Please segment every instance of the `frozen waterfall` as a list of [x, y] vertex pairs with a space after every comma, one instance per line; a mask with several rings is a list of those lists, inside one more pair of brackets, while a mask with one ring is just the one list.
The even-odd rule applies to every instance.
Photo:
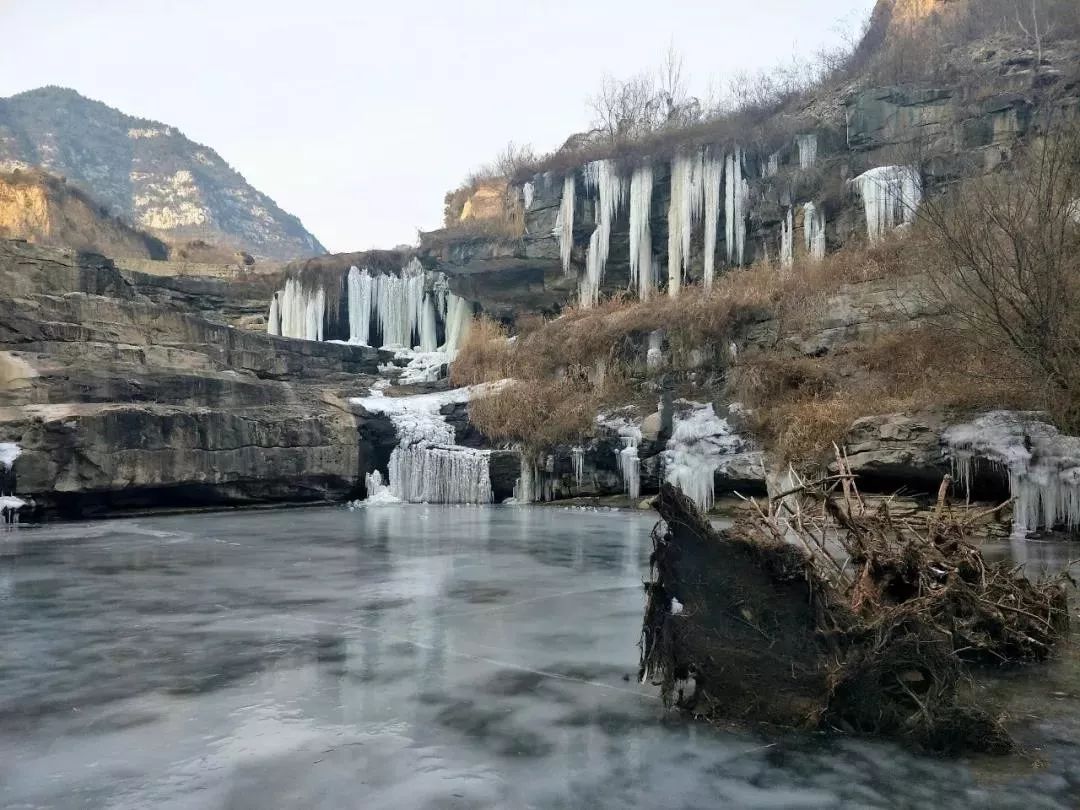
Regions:
[[299, 279], [291, 278], [286, 280], [284, 289], [274, 296], [278, 303], [279, 318], [277, 322], [272, 319], [268, 326], [268, 330], [278, 327], [281, 336], [317, 341], [323, 340], [326, 309], [326, 295], [322, 287], [313, 288], [305, 287]]
[[555, 226], [555, 234], [559, 242], [562, 267], [565, 275], [572, 275], [570, 263], [573, 246], [576, 186], [574, 173], [570, 172], [565, 176], [560, 207]]
[[587, 256], [585, 276], [580, 280], [579, 300], [582, 308], [590, 308], [598, 303], [600, 286], [608, 259], [612, 224], [619, 210], [625, 204], [626, 188], [612, 160], [598, 160], [586, 165], [584, 173], [586, 190], [595, 195], [595, 215], [596, 227], [590, 239]]
[[880, 241], [886, 233], [900, 226], [914, 224], [918, 207], [922, 200], [922, 180], [917, 168], [909, 166], [882, 166], [868, 171], [851, 181], [863, 199], [869, 240], [872, 244]]
[[718, 471], [727, 473], [731, 478], [749, 477], [745, 470], [761, 468], [761, 452], [753, 449], [746, 440], [736, 433], [726, 419], [717, 416], [712, 404], [700, 404], [681, 401], [680, 406], [690, 409], [676, 416], [674, 429], [663, 455], [665, 480], [677, 486], [703, 510], [710, 510], [715, 500], [715, 476]]
[[653, 185], [653, 170], [651, 165], [646, 164], [636, 168], [632, 174], [630, 188], [629, 238], [630, 264], [630, 283], [637, 287], [640, 301], [648, 300], [655, 285], [652, 251], [651, 208]]
[[818, 137], [816, 133], [800, 134], [796, 140], [798, 150], [800, 169], [807, 170], [811, 169], [815, 166], [818, 152]]
[[744, 264], [746, 236], [746, 217], [750, 194], [749, 185], [744, 175], [743, 154], [741, 149], [737, 149], [727, 156], [725, 171], [726, 184], [725, 190], [726, 238], [727, 257], [729, 264], [740, 266]]
[[1014, 532], [1018, 535], [1063, 526], [1073, 531], [1080, 527], [1080, 437], [1064, 435], [1035, 413], [997, 411], [981, 415], [969, 423], [953, 426], [946, 430], [943, 437], [949, 451], [958, 482], [969, 495], [978, 464], [982, 463], [1007, 475], [1011, 494], [1014, 500]]
[[17, 523], [20, 510], [27, 505], [25, 501], [15, 496], [12, 469], [15, 462], [22, 452], [18, 444], [10, 442], [0, 442], [0, 525]]
[[794, 264], [794, 228], [793, 209], [788, 207], [786, 216], [781, 225], [781, 229], [780, 264], [783, 269], [791, 269]]
[[812, 201], [804, 205], [804, 228], [805, 244], [807, 253], [814, 261], [821, 261], [826, 255], [826, 220], [824, 211], [818, 208]]
[[671, 195], [668, 218], [668, 293], [672, 298], [679, 294], [683, 276], [689, 262], [694, 224], [701, 218], [703, 203], [703, 157], [701, 151], [697, 150], [689, 154], [679, 154], [671, 161]]
[[[468, 401], [474, 389], [466, 388], [432, 394], [398, 398], [375, 395], [351, 401], [369, 412], [387, 414], [395, 428], [398, 443], [391, 455], [389, 466], [389, 493], [395, 498], [407, 503], [451, 503], [484, 504], [493, 501], [489, 467], [490, 451], [467, 448], [456, 445], [454, 429], [439, 412], [444, 406]], [[369, 479], [369, 488], [375, 483]]]
[[716, 246], [718, 236], [720, 203], [724, 163], [722, 159], [707, 155], [703, 161], [704, 250], [703, 280], [705, 288], [711, 288], [714, 280], [715, 270]]

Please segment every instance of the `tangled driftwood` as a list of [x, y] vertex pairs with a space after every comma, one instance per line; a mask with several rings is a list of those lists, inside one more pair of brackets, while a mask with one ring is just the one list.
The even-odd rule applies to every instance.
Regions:
[[665, 484], [654, 504], [664, 520], [654, 532], [654, 548], [641, 647], [641, 678], [659, 685], [668, 704], [709, 719], [748, 719], [792, 726], [836, 729], [903, 738], [925, 748], [946, 753], [964, 750], [1008, 751], [1012, 745], [1000, 721], [968, 699], [969, 667], [1045, 660], [1067, 634], [1068, 616], [1063, 578], [1036, 584], [1005, 563], [987, 563], [970, 539], [990, 514], [949, 508], [945, 481], [935, 510], [923, 521], [893, 519], [887, 502], [873, 508], [866, 506], [840, 456], [838, 474], [812, 483], [794, 478], [791, 488], [763, 505], [751, 502], [753, 515], [718, 533], [679, 490]]

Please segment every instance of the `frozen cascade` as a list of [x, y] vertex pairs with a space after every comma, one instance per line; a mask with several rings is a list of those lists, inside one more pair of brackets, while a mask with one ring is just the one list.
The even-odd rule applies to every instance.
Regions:
[[373, 290], [373, 279], [368, 267], [361, 270], [354, 266], [350, 268], [347, 283], [347, 296], [350, 331], [350, 342], [362, 345], [370, 345], [371, 316], [374, 305]]
[[281, 319], [279, 303], [279, 297], [276, 291], [270, 305], [267, 323], [267, 333], [273, 335], [281, 335]]
[[703, 203], [703, 159], [701, 151], [695, 151], [690, 154], [679, 154], [674, 157], [671, 164], [671, 195], [668, 219], [668, 292], [671, 297], [677, 297], [681, 288], [682, 278], [689, 260], [694, 224], [701, 218]]
[[294, 278], [286, 279], [285, 288], [279, 292], [280, 334], [287, 337], [319, 341], [323, 340], [326, 302], [325, 292], [321, 287], [314, 289], [305, 289], [300, 280]]
[[400, 276], [385, 274], [376, 278], [375, 305], [384, 347], [412, 348], [412, 336], [420, 327], [425, 285], [425, 272], [419, 261], [414, 257], [402, 270]]
[[794, 230], [793, 209], [788, 207], [786, 216], [781, 225], [781, 233], [780, 264], [782, 268], [789, 269], [793, 267], [794, 263]]
[[715, 476], [718, 471], [730, 471], [745, 466], [760, 467], [761, 453], [751, 448], [747, 441], [736, 433], [726, 419], [717, 416], [711, 404], [683, 403], [691, 408], [682, 416], [676, 416], [674, 429], [663, 455], [665, 480], [677, 486], [703, 510], [710, 509], [715, 500]]
[[548, 478], [526, 451], [520, 449], [520, 470], [519, 477], [515, 483], [513, 501], [518, 504], [529, 504], [553, 500], [554, 496], [553, 482]]
[[437, 326], [435, 308], [433, 297], [428, 294], [423, 300], [421, 321], [419, 331], [421, 352], [433, 352], [438, 348], [437, 337]]
[[725, 176], [726, 180], [725, 193], [726, 234], [727, 257], [729, 264], [740, 266], [744, 264], [746, 235], [746, 211], [749, 200], [749, 185], [743, 174], [743, 154], [741, 149], [736, 149], [734, 153], [728, 155], [726, 161]]
[[522, 186], [523, 209], [526, 213], [531, 208], [534, 200], [535, 193], [535, 189], [532, 182], [527, 182]]
[[632, 174], [630, 188], [629, 238], [631, 284], [637, 286], [640, 301], [648, 300], [655, 285], [652, 256], [651, 207], [653, 184], [653, 169], [649, 163], [636, 168]]
[[902, 225], [909, 225], [915, 222], [918, 207], [922, 200], [922, 180], [917, 168], [909, 166], [882, 166], [868, 171], [851, 181], [863, 199], [869, 239], [871, 243], [879, 242], [886, 233]]
[[948, 447], [958, 482], [969, 494], [978, 463], [982, 462], [1007, 474], [1014, 505], [1014, 532], [1019, 535], [1060, 526], [1073, 530], [1080, 528], [1080, 437], [1064, 435], [1035, 413], [997, 411], [984, 414], [969, 423], [953, 426], [944, 431], [943, 440]]
[[576, 485], [580, 489], [584, 476], [584, 466], [585, 448], [578, 446], [574, 446], [571, 451], [573, 463]]
[[800, 134], [796, 140], [799, 156], [800, 169], [805, 170], [812, 169], [816, 163], [818, 148], [818, 137], [816, 133]]
[[561, 202], [555, 228], [556, 235], [559, 242], [562, 267], [565, 275], [572, 275], [570, 264], [573, 245], [573, 239], [575, 208], [575, 174], [571, 172], [565, 176]]
[[705, 288], [711, 288], [714, 280], [716, 246], [718, 235], [720, 202], [724, 163], [722, 159], [708, 156], [704, 158], [703, 169], [704, 239], [704, 262], [703, 279]]
[[640, 429], [633, 435], [625, 435], [619, 436], [624, 446], [617, 453], [621, 473], [624, 485], [624, 490], [630, 498], [635, 499], [640, 498], [640, 468], [639, 449], [641, 438]]
[[446, 327], [446, 341], [441, 349], [453, 359], [467, 336], [473, 320], [473, 308], [470, 302], [451, 293], [447, 297], [447, 306], [445, 319]]
[[387, 415], [395, 426], [398, 443], [391, 455], [389, 467], [389, 488], [392, 495], [402, 501], [412, 503], [453, 503], [486, 504], [492, 500], [489, 466], [490, 451], [467, 448], [455, 445], [454, 429], [439, 412], [444, 405], [467, 402], [475, 389], [464, 388], [438, 393], [396, 398], [377, 395], [351, 400], [368, 411]]
[[358, 506], [366, 506], [396, 504], [400, 504], [401, 500], [393, 494], [389, 485], [385, 483], [382, 475], [377, 469], [365, 475], [365, 485], [366, 497], [364, 501], [354, 502]]
[[19, 511], [27, 505], [25, 501], [15, 496], [13, 483], [4, 483], [12, 476], [11, 471], [15, 461], [21, 454], [21, 449], [18, 444], [7, 442], [0, 442], [0, 524], [12, 524], [18, 522]]
[[824, 259], [826, 252], [826, 220], [824, 211], [819, 209], [812, 201], [804, 205], [804, 230], [806, 250], [808, 255], [813, 259], [817, 261]]
[[608, 259], [612, 224], [620, 208], [625, 203], [626, 188], [612, 160], [599, 160], [586, 165], [584, 173], [586, 190], [596, 195], [595, 210], [596, 227], [590, 239], [586, 263], [586, 272], [580, 283], [580, 304], [584, 309], [598, 304], [600, 286]]

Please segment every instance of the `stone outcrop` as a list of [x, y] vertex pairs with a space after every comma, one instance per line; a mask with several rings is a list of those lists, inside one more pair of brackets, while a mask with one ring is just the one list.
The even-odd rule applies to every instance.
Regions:
[[119, 216], [134, 226], [172, 243], [196, 239], [247, 251], [256, 256], [283, 260], [326, 252], [298, 220], [252, 186], [211, 148], [192, 142], [172, 126], [127, 115], [66, 88], [45, 87], [0, 100], [0, 170], [37, 167], [66, 178], [105, 205], [109, 216]]
[[0, 173], [0, 239], [23, 239], [37, 244], [68, 247], [83, 251], [148, 260], [165, 258], [168, 248], [161, 241], [128, 225], [121, 220], [108, 214], [98, 203], [83, 192], [60, 179], [36, 170], [17, 170]]
[[389, 355], [370, 348], [300, 341], [241, 331], [188, 313], [168, 302], [155, 303], [108, 259], [13, 242], [0, 242], [0, 441], [16, 442], [23, 450], [15, 465], [19, 497], [32, 501], [43, 514], [82, 516], [130, 508], [340, 500], [357, 492], [371, 464], [359, 439], [361, 425], [345, 399], [365, 393]]

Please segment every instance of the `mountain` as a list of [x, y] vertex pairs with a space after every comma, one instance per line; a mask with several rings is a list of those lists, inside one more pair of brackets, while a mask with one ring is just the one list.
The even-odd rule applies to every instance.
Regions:
[[299, 221], [250, 184], [212, 149], [191, 141], [174, 127], [155, 121], [133, 117], [63, 87], [43, 87], [0, 100], [0, 171], [38, 167], [64, 177], [102, 203], [111, 214], [170, 243], [199, 240], [250, 252], [255, 256], [283, 260], [325, 253], [323, 246]]

